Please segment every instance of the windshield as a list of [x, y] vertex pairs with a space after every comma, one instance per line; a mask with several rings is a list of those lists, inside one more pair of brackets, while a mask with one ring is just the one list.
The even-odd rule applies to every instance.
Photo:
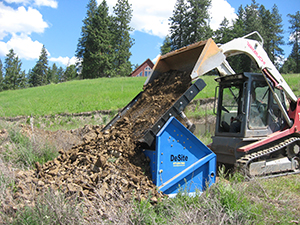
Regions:
[[226, 87], [221, 90], [222, 91], [221, 108], [221, 117], [219, 129], [220, 132], [240, 132], [240, 128], [241, 120], [240, 116], [241, 112], [243, 91], [243, 86], [242, 84], [234, 86]]
[[249, 129], [259, 128], [263, 128], [266, 127], [267, 123], [267, 108], [269, 96], [269, 88], [266, 82], [260, 82], [258, 87], [257, 81], [253, 81], [252, 84], [250, 100], [249, 125]]

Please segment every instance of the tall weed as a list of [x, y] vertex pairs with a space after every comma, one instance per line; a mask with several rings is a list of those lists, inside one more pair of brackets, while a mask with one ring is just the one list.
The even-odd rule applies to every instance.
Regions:
[[37, 225], [43, 224], [47, 225], [48, 224], [59, 224], [63, 225], [72, 224], [84, 224], [84, 217], [82, 209], [75, 201], [71, 201], [66, 198], [63, 194], [49, 190], [49, 191], [39, 196], [35, 203], [34, 207], [25, 206], [25, 208], [17, 213], [13, 223], [12, 224]]
[[53, 159], [59, 155], [55, 148], [46, 143], [45, 140], [39, 141], [41, 140], [35, 140], [34, 137], [30, 138], [23, 134], [22, 134], [20, 130], [11, 128], [7, 130], [9, 134], [8, 139], [4, 147], [6, 151], [2, 152], [3, 158], [6, 162], [9, 162], [15, 166], [21, 168], [33, 168], [35, 162], [40, 162], [38, 163], [43, 164], [48, 161]]

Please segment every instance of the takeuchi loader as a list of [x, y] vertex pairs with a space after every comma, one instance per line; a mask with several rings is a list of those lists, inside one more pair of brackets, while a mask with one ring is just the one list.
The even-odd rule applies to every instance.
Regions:
[[[173, 194], [178, 192], [178, 187], [194, 191], [199, 188], [201, 190], [210, 182], [208, 186], [215, 182], [216, 170], [216, 161], [223, 164], [234, 165], [245, 170], [249, 176], [276, 176], [289, 173], [299, 173], [300, 137], [300, 101], [293, 92], [271, 61], [263, 48], [263, 40], [257, 31], [243, 37], [234, 39], [227, 43], [218, 46], [212, 39], [201, 41], [161, 56], [154, 66], [152, 74], [146, 79], [145, 86], [152, 83], [158, 78], [166, 75], [168, 71], [183, 71], [189, 75], [192, 81], [190, 88], [156, 121], [150, 128], [146, 127], [141, 140], [145, 153], [150, 159], [153, 181], [159, 189], [167, 194]], [[207, 147], [192, 134], [193, 126], [183, 112], [184, 108], [206, 85], [200, 77], [213, 69], [218, 69], [219, 76], [215, 79], [218, 84], [216, 90], [215, 106], [216, 122], [215, 134], [212, 138], [212, 143]], [[257, 73], [244, 72], [236, 74], [226, 59], [238, 54], [246, 54], [255, 62], [261, 72]], [[108, 129], [131, 108], [140, 97], [142, 91], [125, 107], [118, 114], [104, 129]], [[259, 41], [249, 38], [254, 35], [258, 37]]]
[[[215, 79], [218, 84], [216, 91], [216, 129], [209, 148], [217, 155], [217, 162], [225, 164], [234, 165], [245, 169], [250, 176], [261, 175], [280, 175], [284, 173], [299, 173], [300, 117], [300, 101], [295, 95], [284, 79], [270, 60], [263, 48], [263, 40], [257, 31], [243, 37], [235, 39], [225, 44], [216, 45], [211, 38], [203, 44], [200, 42], [177, 51], [164, 55], [157, 64], [152, 75], [146, 82], [152, 81], [162, 68], [175, 69], [191, 69], [191, 78], [194, 80], [209, 71], [216, 68], [220, 76]], [[240, 54], [247, 54], [256, 64], [262, 73], [251, 73], [247, 72], [236, 74], [225, 58]], [[249, 39], [254, 35], [258, 36], [260, 41]], [[187, 68], [195, 62], [193, 69]], [[202, 53], [197, 56], [197, 50]]]

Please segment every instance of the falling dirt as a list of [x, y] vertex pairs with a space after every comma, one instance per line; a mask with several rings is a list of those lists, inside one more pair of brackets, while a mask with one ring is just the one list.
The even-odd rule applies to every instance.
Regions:
[[[68, 196], [76, 196], [84, 201], [95, 202], [100, 200], [113, 202], [124, 201], [129, 201], [134, 198], [139, 200], [148, 198], [151, 195], [151, 202], [156, 202], [163, 195], [157, 191], [156, 187], [151, 180], [149, 161], [140, 150], [138, 141], [144, 134], [159, 118], [190, 86], [190, 77], [185, 73], [177, 71], [170, 71], [163, 74], [151, 84], [146, 86], [141, 97], [137, 102], [122, 118], [117, 121], [111, 129], [102, 132], [99, 126], [89, 127], [85, 134], [86, 134], [79, 143], [68, 150], [65, 146], [59, 151], [60, 156], [42, 165], [36, 162], [36, 169], [29, 171], [16, 171], [16, 191], [13, 197], [15, 199], [22, 199], [28, 202], [33, 202], [32, 193], [42, 193], [50, 189], [55, 190], [59, 190]], [[105, 207], [102, 207], [100, 214], [105, 212]]]
[[137, 140], [141, 138], [150, 127], [154, 124], [189, 87], [191, 82], [190, 77], [183, 73], [176, 71], [166, 73], [161, 76], [160, 79], [155, 80], [152, 84], [148, 85], [143, 94], [139, 100], [127, 113], [124, 119], [128, 119], [131, 123], [131, 130], [133, 137]]

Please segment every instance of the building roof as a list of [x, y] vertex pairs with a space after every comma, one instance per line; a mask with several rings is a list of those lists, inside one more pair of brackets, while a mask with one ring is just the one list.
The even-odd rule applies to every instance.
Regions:
[[146, 64], [152, 69], [154, 65], [152, 61], [148, 58], [147, 60], [146, 60], [133, 71], [129, 76], [131, 76], [135, 73], [142, 67]]

